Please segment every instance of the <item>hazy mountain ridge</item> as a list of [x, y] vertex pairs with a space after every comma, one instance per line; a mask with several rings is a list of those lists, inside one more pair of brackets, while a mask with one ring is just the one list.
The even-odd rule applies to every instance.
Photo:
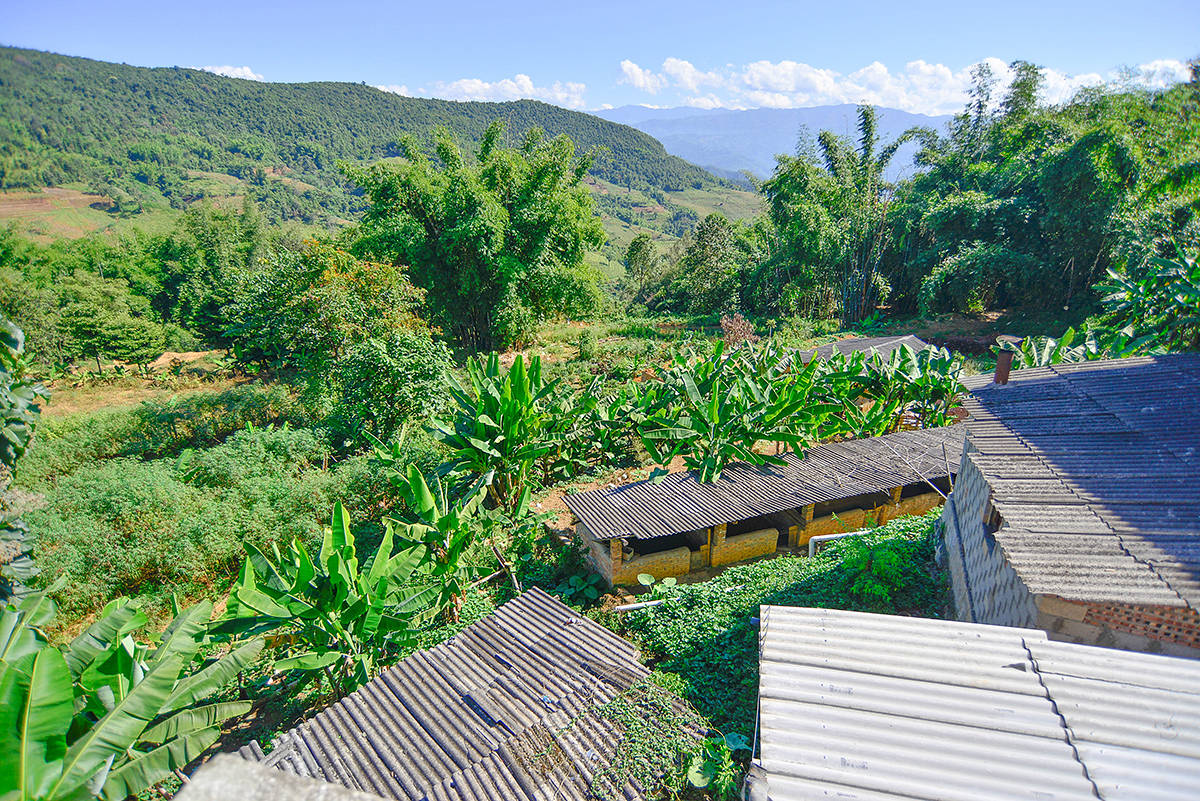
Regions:
[[[815, 137], [822, 129], [853, 138], [855, 134], [856, 106], [851, 104], [792, 109], [705, 110], [680, 107], [659, 109], [643, 106], [626, 106], [594, 112], [597, 116], [634, 127], [656, 138], [672, 154], [725, 176], [747, 170], [759, 177], [767, 177], [774, 170], [776, 154], [794, 153], [800, 136]], [[889, 141], [913, 126], [942, 127], [951, 119], [950, 115], [933, 116], [877, 107], [881, 142]], [[901, 148], [888, 175], [893, 178], [910, 171], [914, 147]]]

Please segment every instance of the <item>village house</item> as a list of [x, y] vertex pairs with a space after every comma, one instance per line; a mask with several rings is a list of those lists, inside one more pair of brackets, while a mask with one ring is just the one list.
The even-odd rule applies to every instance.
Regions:
[[966, 446], [952, 496], [942, 516], [942, 555], [949, 567], [957, 614], [961, 620], [1045, 629], [1053, 639], [1200, 657], [1200, 410], [1200, 354], [1169, 355], [1082, 363], [1016, 371], [1004, 383], [975, 386], [964, 404], [969, 413]]
[[943, 503], [962, 452], [964, 429], [959, 425], [814, 446], [801, 457], [785, 452], [783, 466], [734, 464], [725, 469], [716, 483], [701, 483], [692, 471], [570, 495], [563, 499], [574, 516], [591, 566], [611, 584], [634, 584], [642, 573], [660, 578], [681, 576], [806, 546], [813, 537], [850, 532], [903, 515], [923, 513]]

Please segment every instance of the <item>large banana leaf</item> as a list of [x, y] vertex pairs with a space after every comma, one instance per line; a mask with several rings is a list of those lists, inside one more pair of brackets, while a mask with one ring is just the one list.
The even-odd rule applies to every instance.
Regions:
[[107, 801], [121, 801], [150, 787], [169, 776], [175, 769], [181, 769], [196, 759], [220, 737], [220, 727], [214, 726], [173, 740], [146, 753], [140, 753], [109, 772], [103, 786], [101, 797]]
[[242, 715], [249, 711], [252, 705], [247, 700], [234, 702], [221, 702], [180, 711], [148, 729], [138, 738], [140, 742], [155, 744], [164, 744], [177, 737], [189, 735], [204, 729], [219, 725], [230, 718]]
[[170, 712], [189, 706], [221, 689], [239, 673], [250, 667], [258, 657], [266, 643], [261, 639], [254, 639], [201, 670], [185, 678], [178, 683], [161, 707], [161, 712]]
[[1, 746], [4, 752], [0, 759], [0, 797], [15, 792], [15, 799], [33, 799], [45, 796], [63, 770], [64, 756], [67, 751], [66, 736], [74, 710], [74, 699], [70, 674], [64, 659], [57, 649], [45, 648], [37, 652], [28, 675], [8, 667], [0, 677], [0, 723], [3, 727]]
[[130, 606], [110, 604], [96, 621], [70, 643], [64, 656], [73, 676], [77, 679], [103, 655], [116, 647], [125, 635], [145, 624], [146, 618], [145, 614]]
[[167, 698], [171, 695], [184, 664], [183, 657], [173, 653], [154, 665], [140, 683], [136, 685], [104, 716], [71, 745], [66, 754], [62, 776], [51, 786], [50, 795], [65, 794], [90, 781], [109, 764], [113, 754], [120, 754], [135, 744], [144, 730], [159, 714]]

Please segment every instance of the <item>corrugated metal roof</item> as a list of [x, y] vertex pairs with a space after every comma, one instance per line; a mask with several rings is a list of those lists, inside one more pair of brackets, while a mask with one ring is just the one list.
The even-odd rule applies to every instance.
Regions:
[[889, 356], [892, 352], [906, 346], [916, 352], [930, 346], [926, 342], [913, 335], [894, 336], [850, 338], [838, 340], [818, 347], [811, 351], [802, 352], [802, 360], [807, 363], [815, 356], [823, 360], [828, 358], [836, 352], [846, 356], [856, 352], [876, 352], [885, 357]]
[[1030, 591], [1080, 600], [1200, 607], [1200, 400], [1200, 354], [1172, 355], [1068, 364], [1013, 372], [1007, 386], [977, 386], [967, 400], [969, 456], [991, 487], [991, 498], [1004, 523], [995, 537]]
[[649, 480], [565, 496], [564, 501], [572, 513], [585, 524], [593, 537], [602, 540], [627, 537], [643, 539], [670, 535], [799, 508], [811, 504], [889, 490], [926, 479], [937, 480], [957, 471], [965, 430], [961, 424], [942, 428], [908, 431], [879, 437], [821, 445], [808, 449], [803, 459], [790, 452], [784, 454], [786, 465], [755, 467], [741, 462], [724, 469], [718, 482], [701, 484], [693, 472], [671, 474], [655, 484]]
[[759, 752], [771, 801], [836, 798], [889, 801], [896, 799], [976, 800], [985, 799], [1191, 799], [1200, 785], [1200, 662], [1049, 641], [1042, 631], [821, 609], [763, 606], [761, 612]]
[[[586, 799], [593, 772], [608, 764], [622, 735], [594, 709], [648, 675], [633, 645], [576, 613], [539, 589], [531, 589], [444, 643], [405, 659], [353, 694], [281, 736], [263, 764], [401, 801], [527, 801]], [[636, 788], [625, 787], [625, 798], [642, 798]], [[246, 758], [259, 758], [253, 748], [242, 750]]]

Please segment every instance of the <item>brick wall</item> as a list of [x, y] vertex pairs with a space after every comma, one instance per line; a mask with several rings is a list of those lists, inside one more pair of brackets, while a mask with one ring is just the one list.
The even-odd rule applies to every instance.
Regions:
[[712, 552], [712, 565], [717, 566], [757, 558], [775, 553], [778, 544], [779, 530], [774, 528], [767, 528], [756, 531], [733, 536], [722, 536], [720, 543], [714, 541]]
[[1119, 603], [1087, 603], [1065, 599], [1051, 595], [1038, 596], [1039, 612], [1037, 626], [1047, 631], [1053, 639], [1132, 650], [1200, 658], [1200, 614], [1185, 606], [1138, 605]]
[[645, 555], [635, 555], [615, 568], [614, 584], [636, 584], [638, 575], [642, 573], [650, 574], [657, 579], [668, 577], [678, 577], [686, 575], [691, 570], [691, 551], [686, 545], [677, 548]]

